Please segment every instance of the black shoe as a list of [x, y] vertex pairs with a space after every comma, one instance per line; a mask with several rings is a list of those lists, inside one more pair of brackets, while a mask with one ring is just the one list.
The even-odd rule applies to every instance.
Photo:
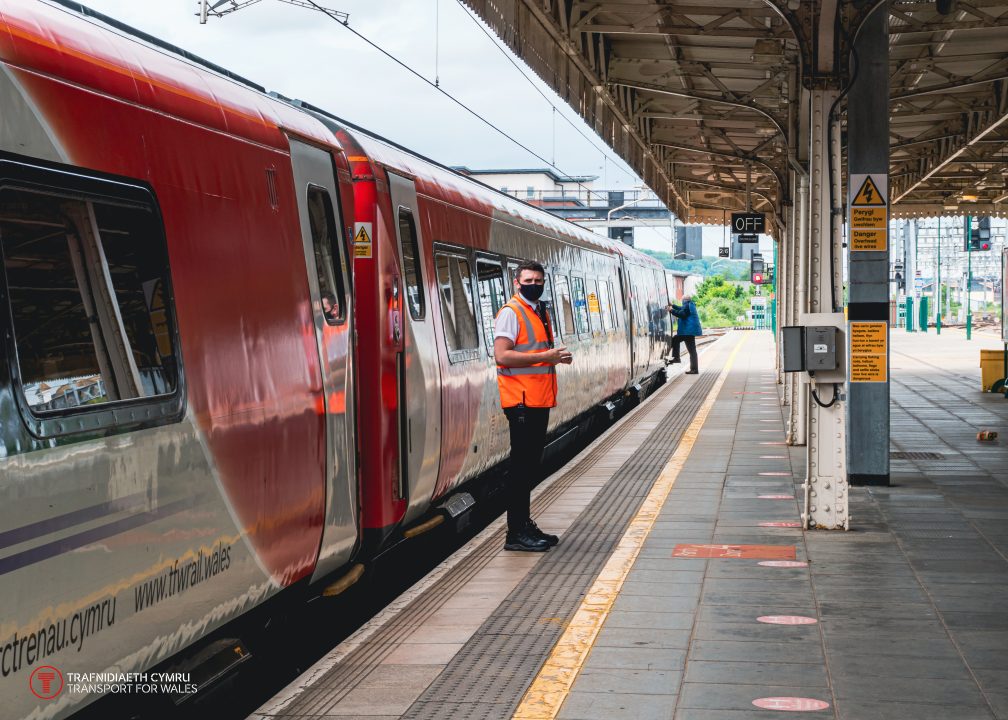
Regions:
[[534, 520], [530, 519], [529, 520], [526, 526], [526, 530], [530, 536], [544, 540], [551, 547], [556, 546], [559, 542], [559, 537], [555, 535], [545, 533], [538, 527]]
[[508, 532], [506, 538], [504, 549], [508, 551], [543, 552], [549, 550], [549, 545], [546, 540], [533, 536], [526, 530], [515, 532]]
[[673, 357], [670, 362], [670, 364], [674, 364], [681, 363], [681, 362], [680, 358], [676, 357]]
[[698, 370], [690, 370], [683, 373], [686, 374], [694, 375], [698, 374]]

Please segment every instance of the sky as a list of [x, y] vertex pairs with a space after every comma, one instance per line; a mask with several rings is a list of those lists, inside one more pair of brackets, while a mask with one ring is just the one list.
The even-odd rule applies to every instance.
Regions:
[[[517, 62], [561, 113], [555, 118], [552, 106], [508, 60], [499, 42], [485, 35], [479, 22], [456, 0], [318, 0], [322, 6], [349, 13], [349, 26], [430, 80], [538, 154], [540, 160], [496, 132], [324, 14], [274, 0], [264, 0], [221, 18], [210, 17], [205, 26], [199, 23], [196, 0], [83, 0], [85, 5], [174, 44], [286, 96], [303, 99], [447, 165], [464, 165], [475, 168], [516, 168], [543, 167], [545, 158], [570, 175], [595, 175], [610, 189], [629, 189], [642, 182], [531, 70]], [[582, 137], [563, 117], [575, 123], [591, 142]]]

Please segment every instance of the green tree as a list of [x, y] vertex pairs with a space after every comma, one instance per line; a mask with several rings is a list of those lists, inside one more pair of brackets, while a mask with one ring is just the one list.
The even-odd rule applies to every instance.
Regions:
[[750, 299], [755, 293], [755, 287], [729, 283], [722, 275], [707, 276], [695, 291], [694, 298], [703, 327], [712, 328], [731, 327], [745, 323], [746, 314], [750, 307]]

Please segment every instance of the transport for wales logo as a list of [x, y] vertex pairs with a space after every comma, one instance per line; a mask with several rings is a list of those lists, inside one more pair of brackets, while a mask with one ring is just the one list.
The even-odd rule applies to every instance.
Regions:
[[29, 678], [29, 686], [32, 693], [41, 700], [51, 700], [58, 696], [64, 687], [64, 679], [62, 673], [55, 667], [46, 665], [36, 668], [31, 674]]

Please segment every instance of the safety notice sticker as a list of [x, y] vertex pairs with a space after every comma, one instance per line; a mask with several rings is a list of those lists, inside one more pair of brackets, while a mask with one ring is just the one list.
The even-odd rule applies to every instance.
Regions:
[[887, 382], [887, 369], [888, 357], [887, 353], [888, 327], [887, 322], [851, 322], [850, 327], [850, 382]]
[[849, 243], [851, 251], [877, 251], [884, 252], [888, 250], [888, 224], [887, 191], [888, 179], [886, 174], [851, 174], [849, 186], [850, 190]]
[[372, 258], [372, 223], [367, 222], [355, 223], [355, 232], [353, 244], [354, 246], [354, 257], [359, 258]]

